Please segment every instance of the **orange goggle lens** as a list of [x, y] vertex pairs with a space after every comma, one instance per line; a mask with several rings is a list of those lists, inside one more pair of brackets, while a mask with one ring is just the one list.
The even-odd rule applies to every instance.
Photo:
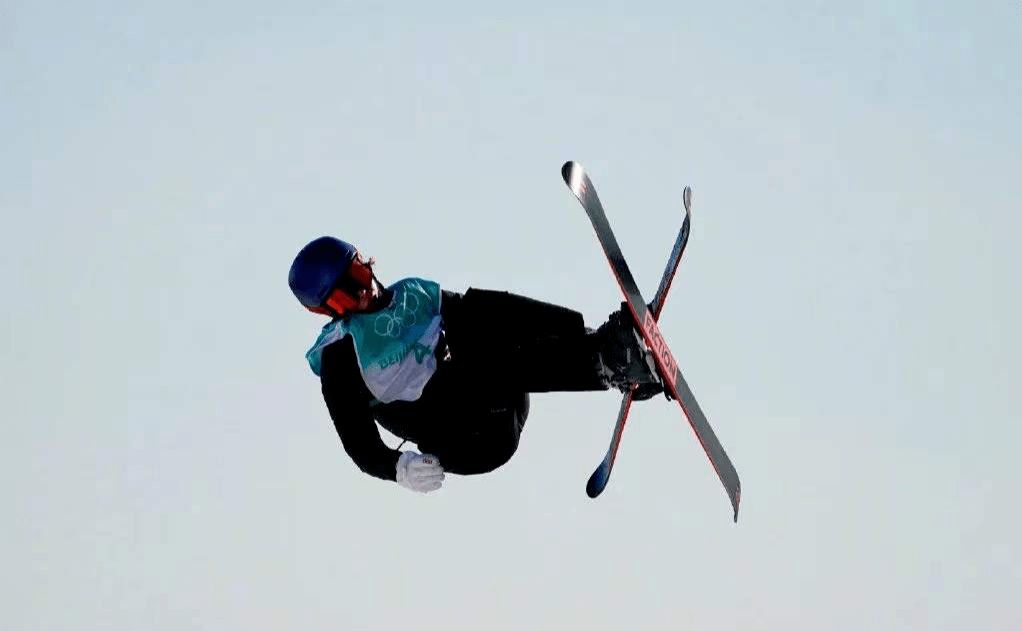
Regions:
[[358, 304], [355, 298], [341, 290], [335, 289], [327, 296], [326, 304], [340, 315], [348, 310], [353, 308]]

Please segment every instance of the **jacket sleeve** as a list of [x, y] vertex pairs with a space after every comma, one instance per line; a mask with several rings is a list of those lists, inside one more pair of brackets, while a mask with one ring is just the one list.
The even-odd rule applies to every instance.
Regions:
[[390, 448], [383, 442], [370, 408], [373, 398], [365, 384], [359, 369], [352, 340], [350, 336], [327, 347], [323, 354], [321, 376], [322, 391], [327, 407], [345, 451], [362, 471], [377, 478], [392, 481], [396, 479], [396, 464], [401, 452]]

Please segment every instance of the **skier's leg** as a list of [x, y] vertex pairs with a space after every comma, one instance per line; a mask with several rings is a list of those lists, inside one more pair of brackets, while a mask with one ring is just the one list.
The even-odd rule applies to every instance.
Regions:
[[498, 387], [533, 392], [606, 390], [607, 386], [590, 332], [586, 329], [582, 314], [572, 309], [503, 291], [482, 290], [472, 288], [462, 296], [445, 296], [443, 306], [445, 333], [454, 361], [474, 366], [472, 373], [482, 382]]
[[517, 450], [522, 430], [529, 411], [529, 396], [525, 393], [504, 393], [497, 395], [479, 396], [460, 401], [449, 409], [449, 415], [445, 420], [446, 430], [431, 443], [419, 443], [421, 451], [435, 455], [447, 472], [463, 475], [485, 474], [507, 463]]
[[505, 291], [470, 288], [462, 296], [445, 294], [442, 309], [446, 326], [478, 339], [483, 338], [510, 340], [525, 339], [543, 336], [573, 335], [584, 329], [584, 320], [582, 314], [574, 310]]

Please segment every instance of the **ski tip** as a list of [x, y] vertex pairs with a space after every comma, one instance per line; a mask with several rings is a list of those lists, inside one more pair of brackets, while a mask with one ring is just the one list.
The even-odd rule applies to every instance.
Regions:
[[602, 463], [593, 473], [590, 477], [587, 483], [586, 490], [588, 496], [594, 499], [600, 495], [606, 487], [609, 479], [609, 467]]
[[[573, 178], [580, 177], [583, 170], [580, 164], [574, 161], [569, 161], [564, 163], [561, 169], [562, 178], [564, 179], [565, 183], [571, 186]], [[575, 177], [575, 173], [580, 174]]]
[[683, 199], [684, 207], [687, 213], [691, 213], [692, 199], [692, 191], [690, 187], [686, 186], [683, 192]]

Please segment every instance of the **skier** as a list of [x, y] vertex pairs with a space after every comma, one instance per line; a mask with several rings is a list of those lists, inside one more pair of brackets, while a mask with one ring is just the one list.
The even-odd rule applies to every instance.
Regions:
[[[463, 293], [442, 290], [436, 282], [410, 277], [385, 287], [373, 272], [374, 259], [365, 260], [353, 245], [332, 237], [321, 237], [307, 244], [296, 256], [289, 273], [289, 286], [303, 307], [331, 318], [305, 356], [313, 372], [320, 378], [323, 397], [345, 451], [363, 472], [421, 493], [439, 489], [446, 472], [465, 475], [489, 472], [505, 464], [516, 451], [529, 408], [529, 393], [563, 391], [632, 390], [636, 400], [648, 399], [663, 391], [656, 369], [624, 306], [595, 331], [586, 327], [581, 312], [507, 292], [470, 288]], [[416, 444], [420, 452], [390, 449], [381, 439], [377, 423], [399, 438]]]

